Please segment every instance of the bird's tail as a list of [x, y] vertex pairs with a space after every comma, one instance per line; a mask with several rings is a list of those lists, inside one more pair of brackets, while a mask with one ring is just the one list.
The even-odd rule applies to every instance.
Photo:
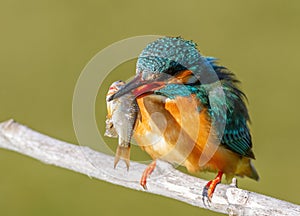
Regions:
[[257, 181], [259, 180], [259, 176], [258, 173], [255, 168], [251, 162], [251, 159], [247, 157], [243, 157], [238, 165], [236, 173], [236, 175], [242, 176], [246, 176]]
[[251, 162], [250, 160], [249, 164], [250, 168], [250, 175], [246, 175], [249, 177], [257, 181], [259, 181], [259, 177], [258, 173], [255, 168]]

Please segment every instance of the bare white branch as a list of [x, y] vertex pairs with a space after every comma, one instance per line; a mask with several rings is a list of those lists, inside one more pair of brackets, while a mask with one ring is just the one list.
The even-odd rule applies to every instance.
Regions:
[[[131, 162], [131, 167], [129, 172], [122, 171], [121, 169], [113, 170], [113, 157], [93, 150], [89, 148], [71, 144], [55, 139], [32, 130], [11, 120], [0, 123], [0, 147], [6, 149], [12, 150], [39, 160], [43, 162], [72, 170], [98, 179], [129, 188], [137, 190], [143, 190], [140, 186], [138, 180], [126, 180], [126, 176], [140, 176], [144, 170], [146, 166], [143, 164]], [[202, 208], [208, 208], [213, 211], [219, 212], [231, 215], [281, 215], [291, 215], [300, 216], [300, 206], [284, 201], [263, 195], [222, 184], [218, 185], [213, 197], [211, 205], [208, 207], [203, 205], [201, 192], [206, 183], [206, 181], [185, 174], [180, 172], [167, 163], [158, 160], [157, 168], [153, 173], [148, 182], [149, 187], [147, 192], [172, 198]]]

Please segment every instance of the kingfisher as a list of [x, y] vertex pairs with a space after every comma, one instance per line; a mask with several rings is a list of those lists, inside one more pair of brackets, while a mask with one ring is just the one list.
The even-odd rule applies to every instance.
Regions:
[[252, 143], [249, 125], [250, 119], [245, 101], [246, 97], [239, 87], [239, 81], [233, 73], [226, 67], [219, 65], [216, 58], [203, 56], [198, 49], [196, 43], [179, 37], [162, 37], [147, 45], [138, 57], [135, 77], [109, 98], [109, 102], [130, 93], [135, 95], [140, 117], [136, 122], [133, 136], [139, 146], [149, 154], [153, 160], [143, 172], [140, 183], [146, 190], [147, 179], [155, 168], [157, 159], [184, 166], [190, 174], [205, 171], [217, 172], [217, 176], [206, 184], [202, 191], [202, 195], [210, 201], [217, 185], [221, 182], [224, 173], [228, 182], [235, 176], [248, 177], [255, 180], [259, 180], [259, 175], [250, 161], [255, 158], [252, 148]]

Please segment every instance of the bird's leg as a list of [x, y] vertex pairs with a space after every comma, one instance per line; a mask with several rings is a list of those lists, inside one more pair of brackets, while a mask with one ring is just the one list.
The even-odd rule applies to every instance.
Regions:
[[218, 184], [220, 183], [222, 178], [223, 172], [219, 171], [215, 179], [212, 180], [207, 183], [203, 190], [202, 196], [203, 198], [203, 202], [205, 203], [204, 199], [208, 199], [209, 202], [211, 202], [211, 198], [212, 198], [214, 191], [217, 185]]
[[147, 167], [144, 171], [140, 181], [140, 185], [146, 190], [147, 189], [146, 182], [147, 184], [147, 179], [151, 174], [154, 170], [156, 166], [156, 161], [152, 161]]

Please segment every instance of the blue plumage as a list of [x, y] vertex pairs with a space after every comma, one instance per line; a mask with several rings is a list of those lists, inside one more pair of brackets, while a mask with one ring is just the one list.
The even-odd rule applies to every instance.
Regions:
[[[251, 137], [248, 126], [249, 118], [248, 110], [244, 101], [245, 97], [244, 93], [237, 86], [238, 81], [234, 75], [226, 68], [216, 64], [216, 59], [211, 57], [203, 57], [196, 48], [196, 44], [191, 41], [187, 41], [181, 38], [166, 37], [149, 44], [143, 51], [139, 57], [137, 63], [137, 73], [141, 73], [143, 77], [155, 74], [165, 73], [171, 76], [175, 76], [182, 71], [187, 69], [193, 71], [193, 76], [190, 78], [188, 83], [176, 84], [169, 84], [153, 93], [163, 95], [169, 98], [174, 98], [179, 95], [182, 96], [189, 96], [194, 93], [202, 104], [207, 107], [210, 117], [215, 120], [216, 124], [225, 125], [224, 131], [220, 131], [221, 144], [227, 148], [243, 156], [254, 158], [254, 155], [251, 149], [252, 147]], [[224, 97], [218, 92], [218, 87], [221, 87]], [[211, 106], [210, 101], [212, 98], [215, 106]]]
[[179, 72], [185, 69], [189, 69], [194, 73], [196, 80], [201, 81], [202, 84], [206, 84], [218, 81], [218, 77], [215, 72], [212, 66], [207, 59], [200, 55], [194, 42], [185, 40], [179, 37], [166, 37], [158, 39], [154, 42], [147, 45], [140, 55], [137, 62], [137, 74], [141, 73], [145, 79], [149, 75], [158, 74], [163, 72], [167, 74], [174, 75]]

